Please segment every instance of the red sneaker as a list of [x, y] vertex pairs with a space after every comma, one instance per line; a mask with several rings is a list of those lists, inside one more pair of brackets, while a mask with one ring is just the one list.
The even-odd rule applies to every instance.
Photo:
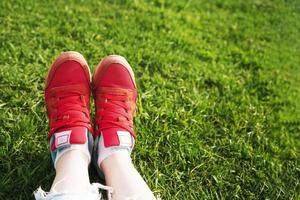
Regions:
[[93, 77], [93, 89], [96, 107], [95, 130], [96, 137], [102, 135], [103, 137], [105, 147], [118, 146], [133, 147], [134, 141], [130, 135], [136, 138], [133, 128], [133, 117], [136, 107], [137, 91], [133, 72], [128, 62], [121, 56], [112, 55], [103, 59], [97, 67]]
[[66, 147], [72, 144], [85, 144], [88, 139], [88, 131], [92, 132], [93, 131], [90, 120], [89, 104], [90, 98], [90, 71], [87, 63], [82, 55], [76, 52], [62, 52], [52, 65], [47, 76], [45, 84], [45, 101], [49, 122], [50, 131], [48, 135], [52, 151]]

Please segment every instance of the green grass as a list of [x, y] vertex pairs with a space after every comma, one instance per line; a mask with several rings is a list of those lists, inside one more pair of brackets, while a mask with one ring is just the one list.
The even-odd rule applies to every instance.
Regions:
[[[165, 199], [300, 199], [300, 0], [217, 0], [213, 1], [195, 0], [185, 1], [179, 0], [131, 1], [121, 0], [99, 1], [14, 1], [2, 0], [0, 6], [0, 199], [33, 199], [32, 191], [41, 185], [44, 189], [48, 190], [55, 175], [47, 145], [46, 136], [48, 130], [43, 98], [44, 77], [52, 61], [61, 51], [74, 50], [81, 52], [93, 68], [103, 56], [110, 54], [119, 54], [125, 56], [131, 64], [135, 72], [139, 91], [138, 110], [135, 121], [138, 138], [133, 155], [134, 163], [155, 193]], [[92, 170], [92, 180], [98, 180]]]

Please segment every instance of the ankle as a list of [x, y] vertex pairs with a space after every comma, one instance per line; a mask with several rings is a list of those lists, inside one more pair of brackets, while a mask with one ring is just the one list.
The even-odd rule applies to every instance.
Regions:
[[[58, 145], [60, 140], [58, 139], [60, 138], [55, 138], [56, 134], [53, 135], [50, 141], [50, 147], [52, 147], [54, 142], [56, 148], [51, 148], [51, 154], [55, 169], [57, 168], [57, 164], [59, 160], [63, 157], [65, 157], [69, 159], [71, 157], [77, 157], [79, 156], [85, 159], [88, 164], [90, 163], [91, 157], [91, 151], [93, 144], [93, 140], [91, 135], [92, 134], [87, 131], [84, 136], [84, 140], [80, 143], [71, 143], [74, 139], [72, 141], [72, 135], [66, 135], [68, 139], [66, 141], [68, 142], [61, 144], [63, 145]], [[65, 156], [65, 155], [69, 155], [70, 156]]]
[[89, 164], [90, 160], [90, 155], [88, 155], [85, 153], [80, 149], [73, 149], [66, 152], [56, 159], [55, 163], [55, 167], [58, 172], [58, 169], [62, 168], [62, 166], [67, 165], [70, 163], [75, 163], [87, 168]]
[[99, 168], [104, 171], [102, 172], [106, 175], [112, 172], [117, 173], [122, 173], [120, 174], [126, 173], [135, 169], [133, 165], [132, 160], [129, 153], [125, 151], [118, 151], [113, 153], [100, 163]]
[[[130, 153], [131, 155], [132, 148], [129, 146], [117, 146], [105, 147], [104, 143], [104, 139], [101, 134], [97, 144], [98, 149], [97, 150], [98, 157], [97, 159], [97, 163], [100, 168], [102, 162], [103, 164], [104, 160], [108, 159], [108, 158], [116, 161], [117, 162], [120, 160], [127, 160], [131, 162]], [[131, 136], [130, 136], [128, 137], [133, 137]]]

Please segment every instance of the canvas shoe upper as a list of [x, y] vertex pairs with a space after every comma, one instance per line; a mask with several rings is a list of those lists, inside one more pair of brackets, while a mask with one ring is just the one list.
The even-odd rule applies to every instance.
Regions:
[[82, 55], [76, 52], [62, 52], [52, 65], [48, 73], [45, 84], [45, 101], [49, 123], [50, 130], [48, 136], [52, 151], [57, 151], [55, 150], [65, 148], [73, 144], [84, 144], [88, 142], [89, 133], [93, 132], [91, 124], [89, 108], [90, 108], [90, 73], [88, 65]]
[[98, 136], [102, 135], [105, 147], [122, 146], [133, 148], [134, 140], [136, 137], [133, 127], [133, 117], [136, 107], [137, 91], [133, 72], [127, 61], [121, 56], [112, 55], [103, 59], [97, 67], [93, 77], [93, 89], [96, 107], [95, 130], [95, 135]]

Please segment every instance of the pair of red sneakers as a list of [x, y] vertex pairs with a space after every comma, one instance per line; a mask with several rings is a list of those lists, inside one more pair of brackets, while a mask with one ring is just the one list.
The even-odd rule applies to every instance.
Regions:
[[[62, 52], [54, 62], [48, 73], [45, 84], [45, 101], [49, 122], [50, 131], [48, 135], [50, 141], [52, 153], [58, 149], [65, 148], [74, 144], [85, 144], [89, 141], [89, 132], [96, 138], [102, 134], [105, 147], [120, 146], [126, 146], [133, 147], [133, 142], [123, 135], [130, 135], [135, 139], [135, 134], [133, 128], [133, 115], [135, 111], [136, 104], [137, 92], [133, 71], [127, 61], [123, 57], [114, 55], [104, 58], [97, 67], [92, 78], [88, 64], [82, 55], [76, 52]], [[95, 121], [94, 126], [92, 126], [90, 114], [90, 97], [92, 91], [94, 97], [96, 110]]]

